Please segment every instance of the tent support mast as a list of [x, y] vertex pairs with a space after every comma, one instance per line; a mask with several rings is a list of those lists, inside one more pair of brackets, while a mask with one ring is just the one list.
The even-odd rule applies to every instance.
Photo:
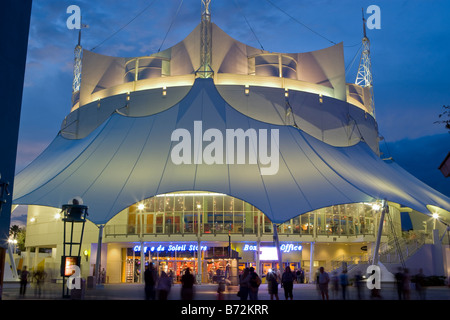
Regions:
[[[100, 268], [101, 260], [102, 238], [104, 225], [99, 225], [99, 232], [97, 248], [97, 253], [95, 269], [95, 276], [96, 284], [99, 285], [101, 284], [101, 280], [100, 273], [101, 269]], [[142, 252], [142, 247], [141, 250]]]
[[281, 276], [283, 272], [282, 257], [282, 253], [281, 253], [279, 240], [277, 228], [278, 227], [277, 224], [273, 223], [273, 236], [274, 244], [277, 250], [277, 252], [279, 267], [280, 274]]
[[214, 73], [211, 67], [212, 61], [212, 32], [211, 19], [210, 6], [211, 0], [201, 0], [202, 4], [201, 26], [200, 53], [200, 68], [196, 72], [196, 76], [203, 78], [213, 78]]
[[379, 251], [381, 238], [383, 227], [384, 220], [386, 212], [389, 212], [389, 208], [386, 201], [384, 201], [379, 222], [379, 226], [377, 236], [375, 248], [373, 254], [373, 265], [377, 265], [378, 264], [379, 256]]

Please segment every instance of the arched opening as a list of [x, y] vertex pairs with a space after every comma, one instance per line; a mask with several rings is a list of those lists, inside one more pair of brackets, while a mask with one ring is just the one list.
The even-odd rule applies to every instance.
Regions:
[[[191, 234], [195, 235], [199, 233], [204, 234], [214, 234], [243, 233], [256, 234], [257, 218], [261, 213], [258, 209], [246, 202], [225, 194], [208, 192], [178, 192], [174, 193], [163, 194], [145, 199], [129, 207], [127, 222], [127, 234]], [[268, 226], [270, 224], [267, 218]]]

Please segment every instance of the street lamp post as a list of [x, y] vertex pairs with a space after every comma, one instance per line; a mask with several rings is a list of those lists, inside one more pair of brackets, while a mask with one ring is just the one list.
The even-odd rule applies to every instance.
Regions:
[[10, 238], [9, 240], [8, 238], [8, 251], [11, 264], [12, 268], [13, 276], [14, 279], [18, 279], [18, 274], [14, 258], [14, 254], [16, 251], [17, 240], [15, 239]]
[[379, 222], [377, 237], [375, 247], [373, 254], [373, 265], [377, 265], [378, 263], [379, 257], [379, 253], [378, 253], [380, 246], [381, 238], [383, 229], [383, 225], [386, 212], [387, 213], [389, 213], [389, 206], [388, 206], [386, 201], [385, 200], [382, 206], [381, 206], [377, 203], [372, 206], [373, 211], [378, 211], [382, 208], [380, 217]]
[[437, 213], [433, 213], [432, 216], [434, 220], [433, 223], [432, 240], [433, 238], [433, 264], [434, 274], [438, 276], [440, 276], [445, 275], [443, 250], [441, 240], [439, 237], [439, 229], [437, 229], [437, 223], [439, 219], [439, 214]]
[[229, 243], [228, 250], [228, 259], [232, 258], [231, 257], [231, 228], [230, 226], [228, 233], [228, 245]]
[[10, 194], [9, 189], [8, 191], [9, 182], [5, 181], [1, 179], [1, 172], [0, 175], [0, 215], [1, 213], [3, 204], [7, 203], [6, 202], [6, 196], [9, 196]]
[[[145, 262], [145, 254], [143, 237], [144, 219], [144, 212], [145, 206], [142, 202], [138, 206], [138, 210], [140, 213], [140, 225], [139, 236], [141, 249], [140, 252], [140, 283], [144, 283]], [[159, 266], [158, 269], [159, 271]]]
[[[70, 278], [74, 275], [79, 277], [80, 273], [81, 247], [83, 236], [88, 207], [82, 204], [82, 200], [80, 199], [74, 198], [70, 204], [63, 205], [62, 208], [64, 227], [63, 237], [63, 253], [61, 263], [61, 275], [63, 279], [62, 287], [63, 291], [63, 298], [69, 297], [68, 289], [73, 285], [68, 283], [66, 289], [66, 277], [70, 282]], [[75, 224], [81, 224], [81, 232], [79, 241], [74, 240], [74, 232]], [[73, 255], [73, 247], [78, 245], [78, 251], [76, 255]], [[71, 226], [68, 234], [69, 240], [67, 237], [67, 225]], [[66, 249], [68, 249], [68, 253], [67, 255]], [[80, 287], [75, 289], [81, 289]], [[80, 283], [79, 281], [75, 283]]]

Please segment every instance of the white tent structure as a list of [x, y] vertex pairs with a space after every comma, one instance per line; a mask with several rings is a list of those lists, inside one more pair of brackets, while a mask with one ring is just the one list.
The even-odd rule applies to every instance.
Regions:
[[[300, 220], [311, 215], [318, 219], [317, 209], [333, 209], [339, 205], [381, 202], [395, 204], [396, 212], [415, 211], [428, 215], [438, 212], [442, 221], [450, 218], [450, 199], [423, 183], [393, 162], [380, 159], [378, 126], [375, 117], [371, 83], [367, 86], [346, 83], [342, 42], [317, 51], [298, 53], [270, 52], [243, 44], [229, 36], [211, 21], [208, 6], [211, 1], [201, 1], [205, 6], [201, 23], [181, 42], [163, 51], [147, 56], [127, 58], [106, 56], [76, 47], [71, 111], [62, 122], [61, 130], [47, 149], [15, 177], [13, 204], [29, 206], [29, 216], [42, 214], [39, 223], [29, 225], [29, 247], [58, 248], [61, 236], [51, 215], [76, 197], [81, 197], [89, 210], [88, 219], [98, 227], [98, 242], [91, 247], [92, 236], [84, 247], [98, 252], [96, 260], [86, 261], [87, 269], [95, 265], [95, 275], [99, 276], [101, 262], [102, 248], [103, 227], [118, 227], [118, 233], [112, 232], [110, 261], [104, 261], [117, 282], [126, 276], [117, 267], [132, 243], [150, 241], [197, 241], [197, 275], [202, 275], [201, 241], [223, 247], [228, 232], [229, 249], [233, 222], [240, 225], [238, 242], [255, 241], [257, 247], [273, 238], [278, 251], [279, 267], [282, 263], [277, 226], [305, 214], [293, 224], [299, 232], [282, 234], [284, 241], [309, 241], [310, 279], [314, 273], [316, 232], [300, 234]], [[173, 227], [186, 216], [182, 205], [178, 217], [164, 208], [154, 212], [147, 211], [143, 201], [162, 194], [208, 192], [242, 200], [258, 210], [237, 213], [243, 220], [225, 220], [225, 209], [216, 215], [221, 224], [214, 233], [204, 228], [184, 228], [194, 224], [193, 210], [186, 213], [193, 218], [192, 223], [182, 223], [181, 228], [164, 231], [165, 216]], [[384, 221], [385, 208], [379, 218], [379, 231], [353, 235], [356, 246], [362, 241], [376, 242], [373, 252], [378, 255]], [[216, 216], [197, 203], [197, 225]], [[342, 232], [330, 230], [321, 241], [330, 244], [329, 234], [340, 236]], [[349, 222], [360, 218], [358, 211], [350, 209]], [[274, 226], [270, 231], [262, 227], [267, 225], [266, 217]], [[348, 241], [349, 233], [343, 232], [344, 237], [336, 242]], [[255, 255], [255, 266], [260, 267], [259, 255]], [[141, 211], [140, 222], [136, 219], [136, 208]], [[371, 211], [367, 222], [376, 222]], [[345, 210], [342, 216], [345, 225], [348, 214]], [[139, 260], [145, 262], [144, 249]], [[314, 222], [315, 231], [320, 227]]]
[[[160, 194], [178, 191], [209, 191], [227, 194], [250, 203], [266, 214], [273, 223], [281, 223], [298, 215], [320, 208], [338, 204], [387, 200], [429, 215], [428, 204], [450, 211], [450, 199], [429, 187], [392, 162], [388, 163], [380, 159], [364, 141], [350, 147], [336, 147], [323, 142], [292, 126], [284, 126], [261, 122], [239, 112], [225, 101], [216, 89], [212, 79], [197, 79], [185, 97], [170, 108], [148, 116], [132, 117], [115, 112], [98, 128], [82, 139], [66, 139], [60, 133], [45, 151], [16, 177], [14, 203], [60, 207], [75, 196], [80, 196], [89, 207], [89, 219], [96, 224], [105, 224], [120, 211], [141, 200]], [[272, 154], [272, 164], [278, 168], [275, 174], [261, 174], [261, 170], [269, 165], [260, 160], [252, 164], [249, 160], [241, 165], [226, 158], [226, 130], [254, 130], [259, 134], [259, 139], [246, 139], [247, 159], [254, 152], [255, 157], [261, 156], [260, 152], [262, 133], [279, 130], [279, 147], [273, 139], [268, 150], [279, 150], [278, 164]], [[202, 124], [202, 134], [209, 129], [215, 129], [223, 133], [224, 140], [215, 149], [216, 154], [222, 150], [222, 163], [207, 164], [196, 156], [195, 151], [206, 153], [206, 147], [213, 144], [200, 135], [195, 136], [194, 121]], [[192, 133], [192, 164], [174, 164], [172, 151], [177, 143], [171, 136], [176, 129], [185, 129]], [[196, 149], [195, 138], [201, 148]]]

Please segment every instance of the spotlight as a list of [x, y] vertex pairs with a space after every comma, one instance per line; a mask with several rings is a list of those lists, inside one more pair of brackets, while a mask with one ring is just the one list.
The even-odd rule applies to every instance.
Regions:
[[372, 209], [376, 211], [379, 211], [381, 207], [382, 206], [378, 203], [374, 203], [373, 205], [372, 203]]

